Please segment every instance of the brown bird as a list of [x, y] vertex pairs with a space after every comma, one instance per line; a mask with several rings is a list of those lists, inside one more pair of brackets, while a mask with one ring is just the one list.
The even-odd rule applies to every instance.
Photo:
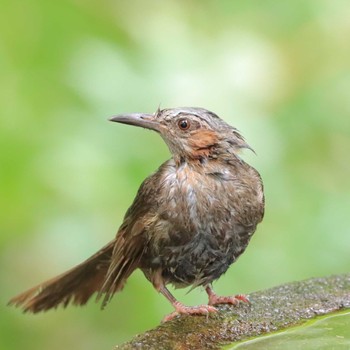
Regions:
[[[220, 297], [214, 293], [211, 283], [220, 277], [245, 250], [264, 213], [264, 201], [263, 186], [259, 173], [240, 158], [239, 154], [242, 149], [251, 149], [239, 132], [210, 111], [200, 108], [176, 108], [159, 110], [154, 114], [131, 114], [114, 116], [109, 120], [153, 130], [160, 134], [173, 156], [142, 183], [134, 201], [126, 213], [124, 220], [115, 238], [94, 255], [76, 267], [11, 299], [9, 303], [34, 313], [70, 304], [83, 305], [96, 291], [98, 300], [102, 298], [102, 306], [106, 305], [115, 293], [122, 290], [128, 278], [138, 267], [158, 291], [168, 299], [176, 310], [164, 319], [169, 320], [179, 314], [207, 314], [218, 310], [213, 306], [222, 303], [236, 304], [238, 300], [248, 301], [243, 295]], [[167, 288], [168, 283], [177, 287], [204, 286], [209, 298], [208, 305], [186, 306], [175, 299]]]

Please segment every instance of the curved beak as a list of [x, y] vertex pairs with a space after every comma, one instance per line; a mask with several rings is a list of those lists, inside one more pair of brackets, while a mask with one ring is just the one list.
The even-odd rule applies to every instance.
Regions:
[[113, 116], [109, 119], [110, 121], [131, 125], [141, 127], [159, 132], [159, 128], [160, 124], [159, 123], [156, 119], [156, 115], [151, 114], [133, 113], [131, 114], [124, 114]]

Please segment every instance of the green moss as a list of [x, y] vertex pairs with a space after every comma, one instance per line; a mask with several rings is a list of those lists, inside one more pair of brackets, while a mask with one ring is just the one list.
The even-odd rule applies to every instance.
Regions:
[[224, 344], [230, 343], [266, 334], [305, 323], [308, 320], [337, 311], [350, 308], [350, 274], [335, 276], [324, 278], [318, 278], [282, 285], [263, 291], [253, 293], [249, 296], [250, 304], [240, 304], [236, 306], [221, 305], [217, 314], [212, 314], [207, 317], [199, 316], [182, 316], [136, 337], [128, 343], [116, 347], [116, 349], [134, 349], [139, 347], [145, 349], [218, 349]]

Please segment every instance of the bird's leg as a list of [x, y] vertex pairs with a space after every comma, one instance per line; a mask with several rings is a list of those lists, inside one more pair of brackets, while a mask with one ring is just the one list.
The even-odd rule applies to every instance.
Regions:
[[228, 304], [237, 305], [239, 301], [249, 303], [249, 299], [244, 295], [226, 296], [218, 296], [213, 290], [210, 284], [205, 289], [207, 293], [209, 298], [208, 305]]
[[178, 301], [176, 299], [165, 286], [162, 286], [159, 290], [170, 302], [174, 307], [175, 309], [176, 310], [163, 318], [162, 322], [165, 322], [171, 320], [176, 317], [176, 316], [181, 314], [194, 315], [207, 315], [211, 312], [217, 312], [216, 308], [210, 305], [187, 306], [186, 306]]

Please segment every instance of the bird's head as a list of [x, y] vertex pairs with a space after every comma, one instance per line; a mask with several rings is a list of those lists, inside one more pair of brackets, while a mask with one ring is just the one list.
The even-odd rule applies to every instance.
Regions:
[[137, 126], [153, 130], [160, 134], [168, 146], [175, 160], [198, 160], [202, 162], [203, 160], [217, 158], [224, 155], [229, 156], [235, 155], [243, 148], [251, 149], [240, 134], [237, 129], [229, 125], [215, 114], [203, 108], [184, 107], [159, 110], [153, 114], [146, 114], [138, 113], [117, 115], [109, 119], [112, 121]]

